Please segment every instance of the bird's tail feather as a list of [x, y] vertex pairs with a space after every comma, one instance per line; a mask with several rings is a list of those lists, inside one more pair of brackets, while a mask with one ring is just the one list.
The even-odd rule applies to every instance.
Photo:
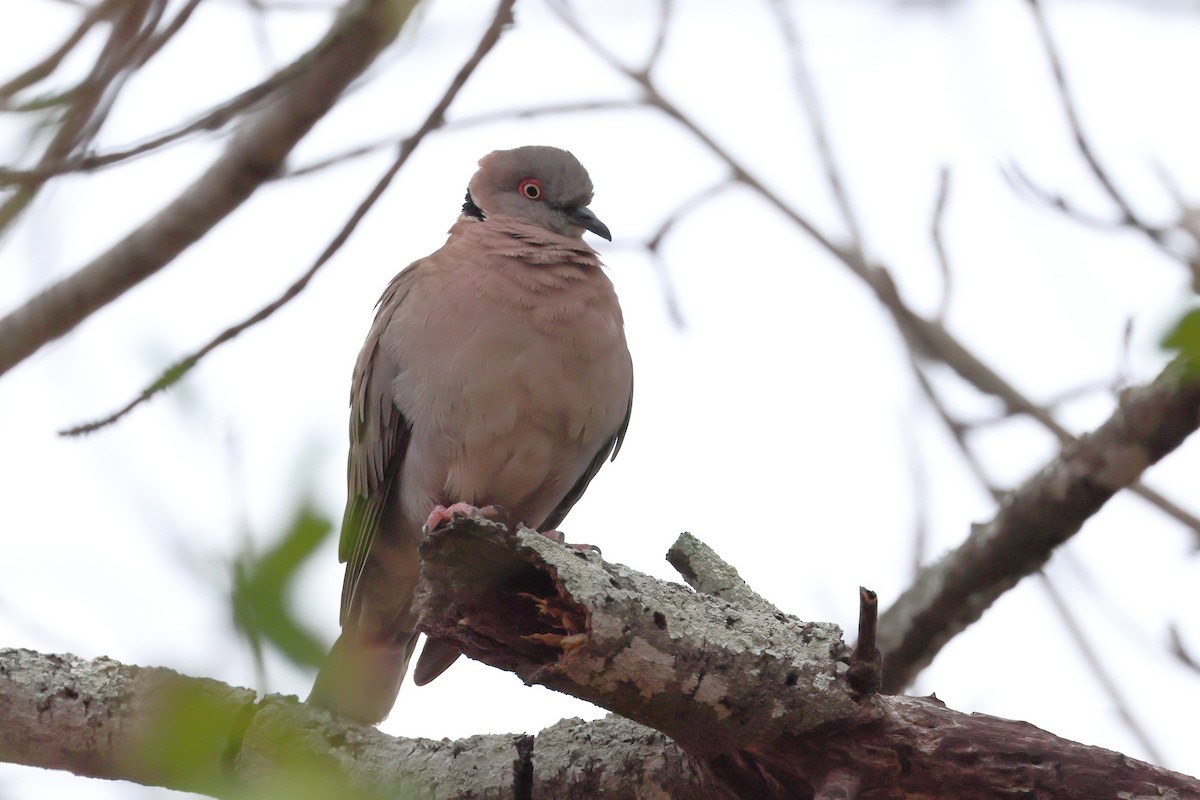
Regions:
[[395, 703], [408, 663], [416, 644], [419, 634], [415, 632], [401, 636], [386, 644], [364, 642], [343, 632], [334, 645], [319, 672], [306, 702], [328, 709], [340, 716], [365, 724], [376, 724], [385, 719]]
[[413, 681], [418, 686], [423, 686], [436, 678], [450, 666], [462, 653], [452, 645], [435, 639], [426, 638], [416, 665], [413, 672]]

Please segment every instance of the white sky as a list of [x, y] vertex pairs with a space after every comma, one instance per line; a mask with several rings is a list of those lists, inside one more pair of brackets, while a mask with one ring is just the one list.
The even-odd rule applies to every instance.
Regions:
[[[302, 696], [312, 678], [272, 657], [265, 688], [228, 620], [227, 566], [249, 537], [267, 547], [304, 493], [341, 518], [349, 374], [381, 289], [397, 270], [441, 244], [478, 158], [489, 150], [539, 142], [570, 148], [590, 170], [598, 192], [592, 207], [617, 236], [601, 247], [622, 299], [638, 378], [633, 423], [619, 460], [605, 468], [563, 526], [570, 539], [600, 544], [606, 558], [675, 580], [662, 556], [680, 530], [692, 531], [733, 563], [754, 588], [787, 611], [854, 629], [858, 584], [877, 589], [885, 607], [910, 581], [916, 510], [928, 514], [931, 556], [951, 548], [992, 509], [919, 396], [894, 329], [855, 279], [745, 188], [726, 192], [678, 224], [664, 252], [687, 327], [672, 326], [652, 266], [635, 246], [679, 203], [723, 174], [718, 164], [660, 114], [643, 111], [554, 117], [456, 130], [428, 138], [352, 240], [295, 303], [208, 358], [185, 383], [111, 429], [82, 440], [60, 440], [54, 431], [119, 407], [170, 362], [275, 297], [315, 258], [388, 162], [390, 152], [266, 189], [171, 266], [0, 380], [0, 531], [0, 645], [112, 658]], [[1151, 378], [1163, 361], [1153, 342], [1187, 299], [1185, 273], [1132, 234], [1097, 234], [1016, 199], [999, 174], [1007, 160], [1101, 214], [1108, 210], [1072, 148], [1025, 2], [1009, 0], [899, 13], [889, 3], [796, 2], [810, 64], [872, 253], [893, 269], [906, 297], [924, 312], [936, 308], [942, 288], [928, 232], [941, 164], [953, 169], [946, 237], [955, 275], [949, 325], [962, 341], [1036, 400], [1117, 374], [1124, 322], [1133, 319], [1132, 378]], [[1200, 774], [1195, 728], [1200, 685], [1162, 649], [1169, 622], [1200, 652], [1200, 571], [1187, 534], [1131, 496], [1116, 498], [1048, 567], [1172, 769]], [[1159, 162], [1192, 197], [1200, 197], [1200, 124], [1192, 77], [1200, 72], [1200, 16], [1138, 9], [1134, 3], [1063, 0], [1048, 9], [1086, 122], [1108, 164], [1145, 210], [1168, 216], [1171, 207], [1152, 166]], [[681, 2], [658, 74], [663, 89], [769, 185], [822, 225], [837, 226], [767, 5]], [[915, 687], [958, 709], [1028, 720], [1059, 735], [1145, 757], [1082, 662], [1037, 581], [1027, 580], [948, 647]], [[54, 185], [0, 244], [0, 314], [13, 309], [36, 288], [73, 271], [161, 206], [208, 164], [220, 145], [202, 140], [118, 169]], [[272, 16], [268, 63], [240, 2], [203, 3], [179, 39], [127, 89], [99, 140], [102, 147], [133, 142], [230, 96], [311, 43], [328, 25], [322, 13]], [[476, 42], [492, 4], [439, 2], [299, 150], [296, 164], [418, 125]], [[453, 106], [451, 118], [551, 101], [630, 97], [632, 88], [586, 52], [537, 0], [521, 0], [517, 22]], [[430, 737], [539, 730], [564, 716], [599, 717], [599, 710], [478, 664], [461, 662], [429, 687], [405, 686], [385, 732]], [[9, 0], [0, 11], [0, 78], [9, 77], [58, 42], [74, 16], [67, 3]], [[990, 475], [1004, 486], [1023, 479], [1055, 452], [1050, 436], [1017, 419], [979, 433]], [[653, 40], [654, 5], [622, 0], [579, 4], [594, 33], [635, 63]], [[146, 797], [168, 793], [0, 765], [0, 797]], [[341, 573], [332, 539], [303, 574], [295, 608], [329, 642], [335, 637]], [[1149, 474], [1150, 483], [1197, 513], [1198, 448], [1192, 442]], [[1112, 398], [1100, 392], [1068, 406], [1061, 419], [1080, 432], [1107, 418]], [[0, 161], [10, 163], [32, 132], [27, 122], [0, 116]], [[958, 388], [953, 405], [969, 418], [987, 417], [996, 407]]]

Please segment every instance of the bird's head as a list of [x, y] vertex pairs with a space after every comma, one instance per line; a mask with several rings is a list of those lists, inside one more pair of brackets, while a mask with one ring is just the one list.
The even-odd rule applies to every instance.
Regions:
[[480, 160], [478, 170], [470, 181], [463, 212], [482, 219], [494, 215], [502, 215], [535, 225], [560, 235], [580, 237], [585, 229], [611, 241], [610, 231], [587, 206], [593, 198], [593, 187], [587, 172], [571, 152], [548, 146], [526, 146], [510, 150], [494, 151]]

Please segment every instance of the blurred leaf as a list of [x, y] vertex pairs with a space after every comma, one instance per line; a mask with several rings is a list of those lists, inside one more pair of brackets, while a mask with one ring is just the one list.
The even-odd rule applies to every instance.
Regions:
[[289, 590], [299, 570], [332, 530], [332, 523], [305, 501], [299, 509], [296, 516], [279, 542], [260, 557], [249, 551], [243, 553], [233, 565], [232, 605], [235, 627], [246, 637], [260, 663], [263, 643], [269, 643], [296, 664], [315, 667], [322, 661], [325, 649], [316, 636], [298, 624], [290, 610]]
[[176, 787], [208, 794], [221, 794], [226, 790], [231, 748], [241, 739], [241, 732], [254, 707], [241, 702], [246, 698], [233, 695], [222, 684], [177, 676], [163, 678], [146, 697], [150, 705], [147, 723], [135, 746], [127, 755], [130, 770], [154, 784]]
[[1200, 308], [1196, 308], [1187, 312], [1162, 339], [1161, 346], [1168, 351], [1176, 351], [1181, 360], [1192, 374], [1200, 372]]
[[161, 673], [143, 695], [148, 705], [145, 722], [128, 749], [122, 749], [116, 757], [126, 760], [124, 767], [140, 781], [232, 800], [383, 800], [384, 796], [398, 800], [417, 794], [405, 784], [395, 784], [375, 792], [351, 785], [345, 767], [328, 750], [321, 732], [305, 722], [303, 714], [287, 715], [273, 714], [265, 723], [260, 715], [264, 704], [254, 702], [253, 692], [231, 688], [217, 682]]

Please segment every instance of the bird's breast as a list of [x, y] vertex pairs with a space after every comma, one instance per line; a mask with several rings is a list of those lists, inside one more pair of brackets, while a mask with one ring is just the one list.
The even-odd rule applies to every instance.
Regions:
[[405, 363], [395, 385], [396, 402], [413, 426], [407, 461], [421, 465], [411, 473], [427, 477], [414, 503], [466, 501], [476, 504], [499, 503], [513, 512], [517, 520], [536, 527], [546, 518], [622, 423], [629, 396], [631, 376], [620, 311], [611, 283], [599, 269], [558, 266], [536, 267], [505, 258], [494, 270], [459, 272], [431, 282], [439, 297], [411, 298], [431, 313], [408, 315], [399, 339], [407, 349], [427, 355], [417, 363]]

